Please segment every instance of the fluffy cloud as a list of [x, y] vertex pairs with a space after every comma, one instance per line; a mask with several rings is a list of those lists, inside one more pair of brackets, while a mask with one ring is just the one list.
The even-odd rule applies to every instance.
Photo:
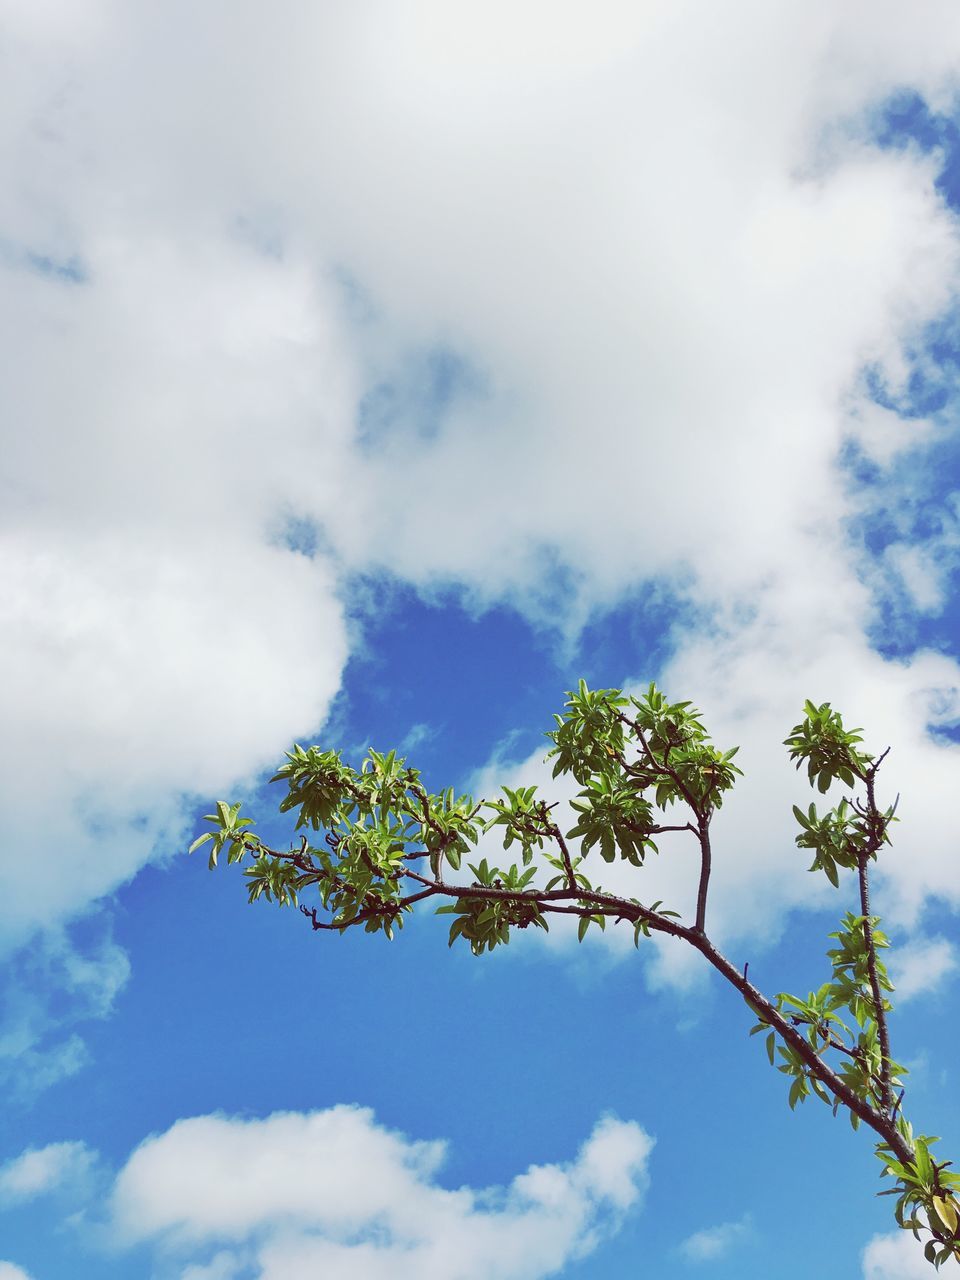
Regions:
[[26, 1271], [10, 1262], [4, 1261], [0, 1261], [0, 1280], [32, 1280]]
[[[110, 143], [100, 134], [80, 138], [54, 105], [63, 77], [76, 74], [80, 96], [90, 88], [88, 59], [106, 57], [118, 15], [105, 5], [84, 24], [48, 8], [48, 20], [6, 13], [21, 60], [6, 82], [0, 152], [23, 176], [30, 192], [0, 204], [0, 338], [6, 351], [5, 410], [9, 424], [0, 481], [5, 510], [0, 536], [0, 660], [18, 679], [5, 681], [0, 706], [5, 731], [0, 757], [5, 824], [0, 952], [21, 945], [33, 932], [82, 914], [151, 859], [183, 850], [190, 792], [216, 793], [266, 765], [285, 743], [323, 720], [348, 647], [335, 569], [296, 548], [289, 537], [297, 496], [282, 477], [314, 474], [313, 498], [337, 488], [328, 458], [349, 417], [351, 360], [340, 351], [324, 296], [332, 287], [312, 262], [273, 260], [235, 231], [143, 221], [116, 208], [103, 185], [91, 192], [85, 149]], [[67, 1076], [84, 1064], [85, 1048], [78, 1034], [40, 1048], [33, 1028], [47, 1016], [36, 1008], [23, 1013], [19, 1038], [29, 1037], [33, 1084]], [[70, 979], [48, 978], [79, 1008]], [[123, 183], [123, 172], [111, 169], [104, 181]]]
[[927, 1280], [930, 1273], [930, 1264], [923, 1258], [923, 1246], [916, 1241], [910, 1233], [901, 1231], [895, 1234], [876, 1236], [871, 1239], [863, 1253], [863, 1280]]
[[42, 1148], [28, 1150], [0, 1166], [0, 1203], [6, 1204], [29, 1199], [56, 1189], [66, 1184], [80, 1180], [88, 1173], [95, 1157], [83, 1142], [69, 1141], [51, 1144]]
[[[19, 677], [3, 687], [4, 939], [13, 947], [44, 922], [80, 913], [182, 839], [184, 792], [211, 792], [253, 772], [324, 717], [347, 654], [341, 572], [382, 567], [423, 586], [461, 583], [481, 601], [503, 597], [571, 635], [590, 610], [656, 578], [719, 620], [720, 632], [683, 641], [670, 675], [754, 756], [757, 785], [739, 820], [736, 863], [718, 871], [717, 907], [754, 885], [738, 917], [760, 933], [811, 890], [762, 835], [786, 785], [764, 772], [771, 739], [807, 692], [838, 697], [911, 760], [897, 783], [916, 797], [904, 918], [933, 893], [947, 894], [937, 788], [954, 755], [925, 736], [959, 684], [954, 663], [928, 655], [902, 667], [879, 661], [864, 640], [872, 606], [842, 528], [853, 507], [834, 462], [849, 437], [882, 461], [910, 438], [865, 395], [864, 367], [893, 394], [905, 386], [926, 326], [955, 301], [959, 260], [956, 222], [935, 188], [936, 157], [871, 145], [880, 105], [907, 86], [944, 111], [957, 91], [953, 4], [832, 5], [702, 7], [691, 0], [581, 5], [443, 5], [302, 6], [292, 0], [240, 14], [227, 2], [74, 5], [7, 3], [0, 156], [9, 179], [0, 195], [0, 337], [6, 354], [0, 660]], [[435, 351], [455, 352], [461, 374], [440, 408], [408, 372]], [[905, 550], [890, 557], [925, 610], [941, 601], [926, 560]], [[400, 406], [357, 435], [382, 389], [401, 387]], [[316, 529], [312, 555], [286, 535], [307, 520]], [[58, 868], [41, 900], [33, 884], [39, 863]]]
[[317, 1275], [426, 1277], [465, 1280], [496, 1274], [505, 1280], [545, 1276], [592, 1249], [643, 1198], [652, 1141], [637, 1125], [608, 1118], [600, 1121], [571, 1164], [533, 1166], [503, 1188], [445, 1190], [436, 1179], [445, 1152], [443, 1143], [413, 1141], [378, 1126], [369, 1111], [342, 1106], [308, 1114], [278, 1113], [260, 1121], [207, 1116], [178, 1122], [168, 1131], [141, 1144], [120, 1172], [110, 1204], [114, 1237], [120, 1245], [150, 1240], [191, 1264], [187, 1273], [196, 1280], [231, 1276], [243, 1266], [252, 1268], [259, 1280]]
[[902, 1002], [922, 994], [933, 994], [942, 988], [945, 979], [957, 970], [956, 948], [950, 941], [941, 937], [920, 940], [896, 953], [891, 964], [891, 976], [895, 985], [898, 1001]]
[[337, 684], [347, 645], [331, 568], [281, 544], [284, 509], [270, 474], [300, 460], [274, 447], [268, 426], [276, 410], [267, 385], [275, 375], [292, 388], [310, 376], [324, 381], [322, 339], [310, 329], [307, 282], [296, 268], [285, 268], [283, 284], [240, 248], [194, 260], [189, 252], [112, 241], [90, 249], [95, 284], [69, 286], [34, 277], [13, 289], [0, 315], [6, 349], [12, 353], [9, 413], [32, 427], [15, 436], [5, 459], [9, 528], [0, 559], [0, 642], [4, 664], [22, 676], [4, 689], [4, 784], [12, 798], [10, 851], [70, 851], [70, 858], [37, 895], [32, 859], [11, 857], [3, 906], [4, 936], [14, 939], [39, 920], [67, 916], [126, 879], [157, 845], [176, 848], [182, 792], [217, 789], [264, 763], [280, 741], [320, 719]]

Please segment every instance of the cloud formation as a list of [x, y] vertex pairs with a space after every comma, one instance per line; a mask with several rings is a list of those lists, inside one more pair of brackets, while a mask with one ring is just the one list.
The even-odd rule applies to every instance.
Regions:
[[923, 939], [906, 948], [899, 949], [891, 962], [891, 974], [896, 990], [896, 998], [901, 1002], [925, 994], [937, 994], [957, 968], [957, 957], [955, 945], [943, 937], [933, 937]]
[[[0, 196], [0, 337], [7, 355], [0, 561], [0, 661], [19, 677], [3, 687], [4, 945], [87, 910], [153, 859], [182, 848], [186, 793], [210, 794], [252, 774], [325, 717], [349, 650], [342, 586], [352, 572], [389, 571], [427, 590], [453, 584], [481, 602], [504, 599], [571, 637], [589, 613], [654, 580], [688, 601], [709, 629], [680, 635], [669, 686], [700, 701], [720, 733], [742, 738], [757, 781], [717, 888], [759, 934], [809, 896], [808, 882], [769, 849], [786, 784], [765, 762], [802, 696], [835, 697], [903, 754], [898, 786], [912, 797], [908, 875], [890, 874], [906, 922], [935, 894], [950, 900], [940, 783], [955, 767], [956, 747], [928, 739], [927, 724], [956, 722], [958, 667], [937, 654], [883, 663], [865, 638], [874, 616], [869, 566], [851, 549], [845, 522], [858, 509], [835, 462], [852, 439], [885, 475], [908, 444], [944, 436], [944, 421], [904, 422], [874, 404], [864, 370], [896, 400], [932, 324], [955, 304], [960, 266], [956, 220], [936, 187], [937, 156], [873, 143], [884, 104], [908, 86], [935, 110], [952, 110], [957, 86], [953, 6], [834, 4], [764, 8], [745, 0], [711, 12], [689, 0], [595, 6], [493, 3], [450, 12], [441, 0], [305, 7], [290, 0], [239, 15], [229, 3], [69, 4], [5, 4], [0, 158], [10, 179]], [[887, 557], [919, 609], [937, 610], [944, 593], [927, 555], [904, 546]], [[443, 396], [408, 375], [434, 352], [454, 353], [454, 390]], [[372, 438], [360, 429], [374, 391], [408, 388]], [[40, 901], [36, 866], [56, 868]]]
[[50, 1144], [40, 1149], [30, 1149], [0, 1166], [0, 1203], [6, 1205], [30, 1199], [83, 1179], [89, 1171], [95, 1157], [83, 1142], [67, 1141]]
[[928, 1280], [931, 1265], [923, 1257], [923, 1245], [917, 1242], [910, 1233], [900, 1231], [895, 1234], [873, 1236], [863, 1252], [863, 1280]]
[[5, 1261], [0, 1261], [0, 1280], [33, 1280], [26, 1271], [11, 1262]]
[[638, 1125], [608, 1117], [600, 1121], [570, 1164], [532, 1166], [505, 1187], [445, 1189], [438, 1180], [445, 1144], [415, 1141], [378, 1126], [369, 1111], [348, 1105], [308, 1114], [278, 1113], [259, 1121], [215, 1115], [183, 1120], [139, 1146], [119, 1173], [110, 1202], [111, 1234], [119, 1247], [148, 1240], [178, 1258], [192, 1280], [226, 1280], [242, 1269], [262, 1280], [322, 1275], [335, 1278], [393, 1275], [406, 1279], [479, 1280], [494, 1273], [505, 1280], [529, 1280], [554, 1273], [571, 1259], [588, 1253], [642, 1202], [653, 1141]]

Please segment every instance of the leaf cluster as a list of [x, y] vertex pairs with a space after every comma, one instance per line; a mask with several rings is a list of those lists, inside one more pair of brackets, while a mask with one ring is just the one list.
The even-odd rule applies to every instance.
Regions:
[[198, 837], [190, 851], [212, 840], [211, 868], [224, 847], [231, 863], [251, 854], [254, 862], [245, 869], [250, 902], [263, 897], [282, 906], [297, 905], [301, 890], [314, 886], [329, 917], [324, 926], [340, 929], [362, 922], [366, 930], [391, 936], [408, 909], [403, 884], [408, 850], [414, 845], [437, 875], [444, 863], [457, 870], [465, 853], [475, 844], [482, 829], [472, 797], [455, 795], [452, 789], [433, 796], [422, 787], [419, 773], [393, 751], [383, 754], [371, 749], [357, 770], [345, 763], [338, 752], [296, 745], [271, 780], [287, 787], [278, 809], [296, 814], [295, 830], [324, 831], [323, 844], [312, 845], [306, 835], [286, 853], [269, 852], [250, 830], [250, 819], [237, 817], [241, 805], [218, 804], [216, 813], [204, 816], [215, 828]]
[[837, 778], [849, 787], [853, 787], [856, 779], [864, 780], [873, 757], [859, 750], [857, 744], [863, 741], [860, 729], [845, 730], [840, 713], [832, 709], [829, 701], [816, 706], [811, 700], [806, 700], [804, 706], [805, 715], [803, 720], [794, 726], [784, 743], [789, 749], [790, 758], [796, 761], [797, 769], [806, 762], [809, 781], [824, 794]]
[[896, 1197], [894, 1212], [900, 1228], [911, 1230], [917, 1240], [921, 1239], [921, 1231], [929, 1231], [932, 1238], [925, 1243], [924, 1252], [926, 1259], [938, 1269], [946, 1261], [953, 1259], [960, 1262], [960, 1175], [948, 1172], [951, 1161], [936, 1162], [930, 1154], [930, 1147], [940, 1139], [932, 1136], [914, 1136], [909, 1123], [904, 1120], [898, 1126], [913, 1150], [913, 1159], [907, 1164], [897, 1157], [888, 1144], [878, 1144], [877, 1154], [884, 1166], [881, 1176], [891, 1177], [897, 1185], [878, 1194]]
[[[832, 971], [831, 979], [805, 998], [782, 992], [776, 998], [776, 1009], [802, 1032], [815, 1053], [824, 1058], [836, 1057], [832, 1070], [857, 1097], [880, 1110], [884, 1109], [886, 1087], [898, 1087], [906, 1070], [901, 1064], [888, 1060], [885, 1086], [877, 1016], [869, 975], [869, 955], [863, 918], [846, 913], [840, 930], [829, 935], [840, 944], [828, 952]], [[766, 1031], [766, 1048], [771, 1063], [792, 1079], [788, 1099], [791, 1109], [814, 1093], [837, 1114], [841, 1104], [838, 1097], [829, 1095], [795, 1048], [781, 1042], [763, 1018], [751, 1029], [751, 1035]], [[881, 960], [874, 959], [883, 991], [894, 990]], [[871, 933], [876, 948], [889, 946], [886, 937], [875, 925]], [[847, 1111], [851, 1125], [855, 1130], [861, 1121], [855, 1112]], [[884, 1013], [892, 1009], [888, 1000], [883, 1000]]]
[[556, 728], [547, 736], [554, 742], [547, 758], [554, 757], [553, 777], [570, 773], [582, 788], [573, 806], [581, 816], [570, 835], [584, 839], [586, 848], [597, 844], [604, 859], [611, 862], [618, 853], [639, 867], [647, 850], [657, 851], [651, 836], [662, 829], [654, 812], [681, 802], [689, 806], [700, 821], [722, 805], [723, 794], [730, 789], [741, 772], [732, 762], [739, 748], [721, 752], [712, 744], [697, 711], [688, 700], [671, 704], [653, 683], [641, 698], [624, 696], [619, 690], [589, 690], [583, 680], [568, 696], [563, 715], [555, 715]]
[[[478, 955], [509, 942], [511, 926], [524, 929], [532, 925], [548, 932], [549, 927], [536, 901], [507, 897], [465, 896], [437, 909], [437, 914], [451, 914], [456, 917], [451, 926], [449, 940], [451, 946], [459, 936], [469, 942], [473, 954]], [[522, 870], [514, 865], [503, 871], [494, 866], [490, 867], [484, 857], [477, 865], [469, 865], [474, 877], [473, 888], [488, 888], [520, 894], [528, 887], [537, 869], [530, 866]]]

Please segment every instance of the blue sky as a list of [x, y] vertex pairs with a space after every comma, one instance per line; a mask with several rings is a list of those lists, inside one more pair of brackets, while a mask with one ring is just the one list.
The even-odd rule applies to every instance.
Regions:
[[[820, 985], [828, 934], [852, 899], [807, 876], [789, 810], [805, 793], [780, 744], [806, 697], [834, 702], [888, 758], [883, 784], [902, 796], [896, 844], [877, 876], [874, 899], [896, 944], [894, 1054], [910, 1066], [908, 1114], [952, 1155], [959, 1147], [956, 781], [960, 742], [960, 448], [957, 430], [960, 273], [959, 33], [952, 3], [727, 5], [522, 2], [251, 6], [3, 0], [0, 89], [0, 340], [4, 348], [0, 628], [3, 815], [0, 1011], [0, 1280], [289, 1280], [317, 1276], [492, 1280], [635, 1275], [901, 1280], [926, 1271], [879, 1199], [871, 1141], [811, 1103], [792, 1114], [740, 1000], [674, 948], [552, 933], [479, 960], [447, 944], [443, 921], [415, 918], [397, 939], [316, 936], [296, 914], [246, 905], [241, 878], [183, 853], [214, 798], [242, 799], [277, 842], [289, 838], [266, 778], [293, 741], [405, 750], [432, 784], [489, 794], [523, 779], [565, 804], [571, 792], [549, 778], [543, 735], [573, 684], [638, 687], [653, 679], [700, 706], [719, 744], [740, 744], [744, 780], [716, 821], [711, 933], [768, 993]], [[655, 864], [604, 873], [609, 888], [691, 910], [689, 855], [665, 843]]]

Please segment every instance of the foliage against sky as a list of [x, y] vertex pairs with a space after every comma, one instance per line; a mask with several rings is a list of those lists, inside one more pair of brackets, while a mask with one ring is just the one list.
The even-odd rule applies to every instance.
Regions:
[[[843, 901], [808, 877], [791, 839], [797, 783], [779, 744], [805, 698], [830, 699], [890, 753], [903, 823], [876, 900], [900, 953], [904, 1044], [925, 1126], [959, 1137], [950, 1068], [955, 1049], [957, 610], [956, 298], [959, 266], [956, 95], [960, 35], [954, 5], [620, 3], [569, 4], [186, 4], [2, 0], [0, 251], [4, 437], [1, 574], [4, 1010], [0, 1065], [10, 1097], [0, 1178], [0, 1256], [35, 1280], [88, 1275], [289, 1276], [314, 1247], [354, 1275], [377, 1274], [372, 1227], [415, 1267], [468, 1229], [516, 1244], [502, 1275], [610, 1275], [646, 1256], [654, 1273], [708, 1261], [716, 1275], [763, 1271], [780, 1222], [830, 1162], [844, 1193], [808, 1207], [837, 1277], [907, 1275], [872, 1191], [869, 1152], [849, 1134], [789, 1112], [734, 1031], [722, 996], [667, 947], [630, 962], [603, 944], [573, 954], [562, 939], [478, 966], [452, 959], [428, 927], [370, 954], [239, 906], [182, 856], [203, 795], [254, 793], [293, 739], [407, 748], [435, 785], [547, 782], [542, 733], [580, 674], [599, 686], [659, 683], [703, 707], [717, 741], [740, 744], [745, 777], [718, 824], [714, 930], [776, 988], [810, 984]], [[373, 1217], [333, 1227], [312, 1201], [291, 1214], [253, 1190], [274, 1166], [321, 1186], [364, 1136]], [[250, 1169], [234, 1219], [175, 1181], [199, 1140], [214, 1170]], [[646, 867], [646, 892], [684, 908], [690, 868], [673, 853]], [[392, 1216], [406, 1195], [422, 1203], [413, 1244]]]

